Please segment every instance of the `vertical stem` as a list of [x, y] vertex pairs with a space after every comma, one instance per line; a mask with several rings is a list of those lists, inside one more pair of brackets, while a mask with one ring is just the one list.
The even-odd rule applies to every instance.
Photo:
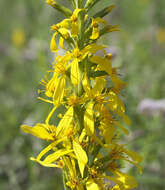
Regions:
[[76, 0], [76, 8], [82, 8], [82, 0]]
[[63, 175], [63, 180], [64, 190], [71, 190], [71, 188], [67, 187], [66, 184], [67, 180], [66, 175], [67, 175], [65, 170], [63, 170], [63, 174], [62, 177]]
[[70, 4], [71, 4], [74, 9], [76, 8], [75, 3], [75, 1], [73, 0], [68, 0]]
[[79, 36], [79, 40], [78, 44], [80, 49], [82, 49], [84, 44], [83, 45], [84, 41], [84, 19], [85, 15], [84, 12], [81, 12], [80, 15], [79, 28], [80, 33]]
[[81, 8], [82, 8], [82, 0], [78, 0], [78, 7]]

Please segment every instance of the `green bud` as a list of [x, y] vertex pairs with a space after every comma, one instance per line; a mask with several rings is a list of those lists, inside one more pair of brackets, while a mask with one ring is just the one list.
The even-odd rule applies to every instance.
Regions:
[[52, 1], [48, 0], [47, 1], [47, 3], [57, 10], [64, 14], [66, 17], [70, 17], [72, 15], [72, 11], [66, 7], [56, 2], [51, 0]]
[[85, 7], [87, 10], [91, 9], [94, 5], [100, 1], [101, 0], [88, 0], [86, 3]]

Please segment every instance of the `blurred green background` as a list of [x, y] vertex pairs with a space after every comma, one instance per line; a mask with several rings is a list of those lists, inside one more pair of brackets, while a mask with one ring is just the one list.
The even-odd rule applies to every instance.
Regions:
[[[0, 190], [62, 190], [63, 188], [59, 170], [48, 168], [44, 168], [29, 160], [30, 155], [36, 156], [42, 148], [42, 142], [34, 137], [23, 134], [20, 130], [19, 126], [23, 123], [33, 124], [37, 122], [43, 122], [50, 107], [45, 103], [37, 100], [37, 90], [40, 86], [39, 82], [45, 76], [53, 58], [49, 50], [49, 44], [51, 36], [50, 26], [55, 23], [63, 19], [63, 16], [47, 5], [44, 0], [17, 0], [11, 1], [7, 1], [0, 1], [0, 62], [0, 135]], [[141, 101], [147, 98], [159, 101], [165, 98], [165, 21], [165, 0], [101, 0], [100, 4], [96, 5], [90, 13], [91, 14], [115, 2], [116, 8], [106, 19], [109, 23], [116, 24], [120, 24], [121, 31], [105, 36], [102, 40], [113, 50], [115, 57], [113, 61], [116, 66], [120, 68], [122, 78], [129, 83], [124, 93], [127, 113], [131, 117], [132, 123], [130, 127], [131, 135], [124, 139], [124, 143], [128, 143], [130, 147], [136, 151], [140, 152], [143, 157], [142, 168], [143, 166], [143, 175], [141, 175], [134, 169], [129, 169], [136, 177], [139, 183], [138, 190], [152, 190], [165, 189], [165, 142], [164, 138], [165, 130], [165, 108], [163, 109], [163, 101], [152, 111], [153, 107], [149, 105], [146, 110], [138, 107]], [[65, 3], [65, 1], [60, 2]]]

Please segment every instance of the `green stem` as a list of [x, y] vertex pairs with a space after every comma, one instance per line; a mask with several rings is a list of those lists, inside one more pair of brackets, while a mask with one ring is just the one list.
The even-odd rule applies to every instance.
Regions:
[[70, 4], [71, 4], [74, 9], [76, 8], [74, 0], [68, 0]]
[[67, 179], [67, 175], [65, 170], [63, 170], [63, 180], [64, 190], [70, 190], [72, 189], [66, 186]]
[[79, 19], [79, 30], [80, 32], [79, 36], [78, 45], [80, 50], [83, 48], [84, 44], [84, 21], [85, 13], [83, 10], [80, 14]]

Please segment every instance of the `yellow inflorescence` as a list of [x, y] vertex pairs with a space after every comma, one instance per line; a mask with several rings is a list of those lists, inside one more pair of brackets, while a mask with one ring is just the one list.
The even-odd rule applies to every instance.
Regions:
[[[136, 153], [130, 150], [126, 149], [125, 145], [118, 143], [120, 133], [127, 135], [129, 134], [128, 130], [122, 126], [121, 121], [129, 125], [129, 119], [125, 114], [125, 109], [120, 94], [121, 90], [125, 87], [125, 83], [119, 78], [116, 68], [111, 65], [112, 54], [106, 54], [105, 50], [106, 46], [97, 44], [96, 40], [106, 33], [118, 30], [116, 26], [109, 25], [101, 18], [109, 13], [114, 6], [113, 5], [96, 14], [97, 16], [90, 18], [87, 11], [97, 2], [93, 0], [88, 0], [85, 7], [82, 6], [83, 4], [81, 0], [76, 1], [71, 1], [76, 8], [72, 11], [72, 15], [59, 23], [52, 26], [51, 28], [54, 32], [51, 40], [50, 47], [51, 51], [56, 53], [56, 57], [52, 69], [52, 77], [46, 81], [42, 81], [44, 88], [46, 98], [39, 98], [44, 101], [50, 103], [52, 110], [48, 115], [44, 123], [38, 123], [33, 127], [22, 125], [21, 128], [25, 133], [29, 133], [39, 138], [50, 142], [48, 146], [42, 150], [36, 158], [31, 159], [46, 167], [55, 167], [62, 168], [64, 175], [64, 182], [68, 189], [77, 190], [102, 190], [106, 189], [113, 190], [126, 190], [136, 188], [137, 184], [135, 178], [124, 173], [120, 170], [121, 166], [121, 161], [126, 161], [136, 166], [141, 171], [139, 164], [142, 158]], [[56, 127], [50, 120], [54, 117], [61, 119]], [[65, 7], [58, 4], [58, 10], [62, 10], [62, 13], [65, 14]], [[57, 53], [60, 48], [65, 49], [63, 57]], [[47, 0], [48, 5], [52, 5], [56, 2], [52, 0]], [[61, 113], [55, 111], [59, 108], [64, 109]], [[99, 56], [98, 51], [102, 52], [103, 56]], [[59, 44], [55, 43], [59, 38]], [[52, 152], [48, 154], [51, 149]]]

